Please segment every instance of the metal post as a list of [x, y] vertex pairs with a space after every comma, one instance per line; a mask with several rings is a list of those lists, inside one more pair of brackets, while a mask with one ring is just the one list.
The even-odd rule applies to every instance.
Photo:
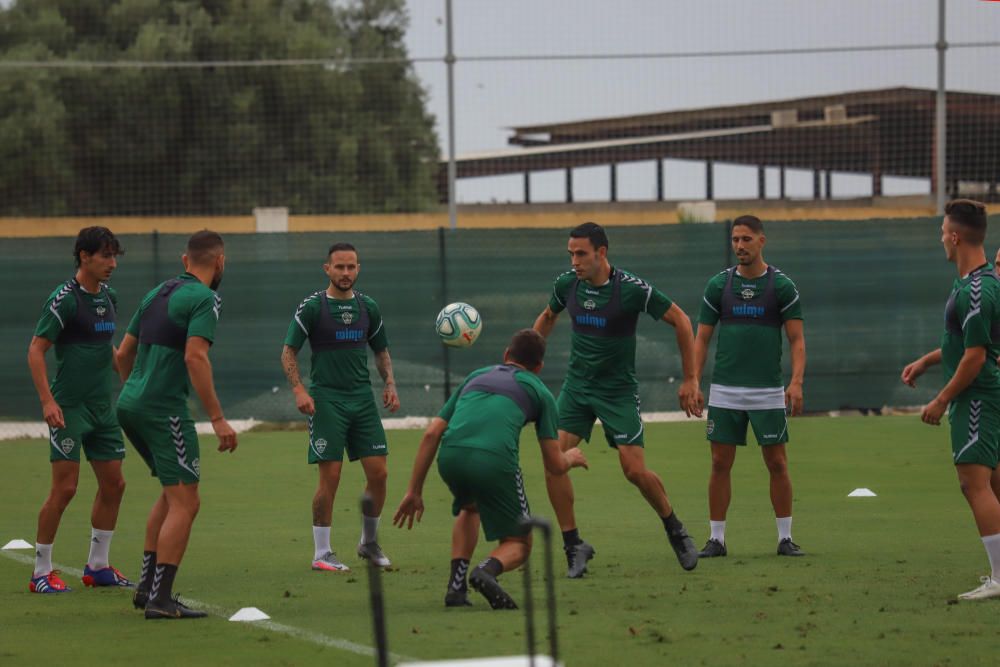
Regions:
[[154, 285], [160, 282], [159, 239], [159, 233], [157, 229], [154, 229], [152, 233], [152, 260], [151, 264], [153, 273], [153, 280], [151, 281]]
[[947, 138], [946, 125], [947, 121], [946, 72], [946, 51], [948, 47], [946, 39], [945, 0], [938, 0], [938, 39], [936, 43], [937, 57], [937, 89], [935, 105], [934, 172], [936, 211], [937, 215], [943, 215], [946, 196], [946, 163], [947, 153], [946, 146]]
[[574, 201], [573, 186], [573, 176], [572, 167], [567, 167], [565, 173], [566, 199], [566, 203], [571, 203]]
[[826, 170], [824, 179], [825, 183], [825, 199], [829, 200], [832, 199], [832, 170]]
[[610, 202], [617, 202], [617, 163], [612, 162], [610, 165]]
[[453, 48], [452, 0], [446, 0], [446, 53], [444, 61], [446, 65], [447, 77], [448, 121], [448, 211], [450, 228], [454, 231], [457, 227], [456, 185], [457, 169], [455, 149], [455, 100], [454, 67], [456, 60]]
[[817, 201], [821, 199], [821, 178], [819, 169], [813, 169], [813, 198]]
[[713, 162], [709, 159], [706, 163], [706, 200], [710, 201], [714, 199], [714, 190], [713, 167]]
[[726, 256], [725, 263], [725, 268], [728, 268], [733, 265], [732, 231], [732, 221], [728, 219], [724, 222]]
[[[446, 230], [442, 227], [438, 227], [438, 234], [439, 258], [439, 267], [441, 300], [443, 304], [448, 304], [447, 282]], [[450, 377], [450, 348], [442, 343], [443, 364], [444, 380], [443, 385], [445, 402], [449, 399], [451, 394]]]
[[784, 166], [779, 167], [779, 198], [782, 200], [786, 199], [786, 170]]
[[766, 200], [766, 171], [764, 165], [758, 165], [758, 200]]
[[657, 201], [664, 201], [664, 165], [662, 159], [656, 159], [656, 176], [657, 184], [656, 182]]
[[530, 172], [526, 170], [523, 175], [524, 204], [528, 204], [531, 203], [531, 193]]

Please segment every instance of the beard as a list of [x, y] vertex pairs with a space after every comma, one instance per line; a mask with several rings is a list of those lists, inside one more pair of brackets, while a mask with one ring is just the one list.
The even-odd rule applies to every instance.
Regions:
[[356, 281], [348, 278], [345, 278], [340, 280], [333, 283], [336, 289], [343, 292], [346, 292], [352, 289]]
[[214, 291], [217, 290], [221, 283], [222, 282], [223, 274], [220, 272], [213, 276], [213, 278], [210, 284], [210, 288]]

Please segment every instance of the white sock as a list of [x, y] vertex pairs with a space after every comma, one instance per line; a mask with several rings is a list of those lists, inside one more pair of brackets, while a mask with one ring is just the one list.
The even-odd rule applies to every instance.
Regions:
[[49, 574], [53, 569], [51, 560], [52, 544], [39, 544], [35, 546], [36, 555], [33, 578]]
[[330, 539], [331, 527], [313, 526], [314, 548], [315, 546], [314, 556], [314, 560], [320, 559], [332, 550], [330, 543]]
[[363, 519], [361, 541], [362, 544], [366, 544], [377, 541], [377, 533], [380, 517], [371, 517], [363, 515]]
[[791, 534], [792, 516], [780, 517], [776, 518], [779, 542], [785, 539], [791, 539]]
[[90, 550], [87, 563], [91, 569], [95, 570], [102, 569], [109, 567], [109, 551], [114, 531], [108, 531], [92, 528], [92, 536], [90, 546]]
[[710, 538], [719, 542], [724, 545], [725, 543], [725, 535], [726, 521], [714, 521], [710, 520], [710, 525], [711, 533]]
[[981, 538], [988, 555], [991, 567], [991, 576], [994, 581], [1000, 582], [1000, 533], [992, 535], [984, 536]]

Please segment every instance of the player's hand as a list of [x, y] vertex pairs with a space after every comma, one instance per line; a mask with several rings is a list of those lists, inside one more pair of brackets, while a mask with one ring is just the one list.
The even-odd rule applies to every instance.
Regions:
[[385, 385], [383, 392], [383, 401], [384, 407], [390, 410], [390, 412], [394, 412], [398, 410], [400, 406], [400, 402], [394, 381]]
[[903, 370], [901, 374], [901, 379], [903, 383], [911, 387], [915, 387], [917, 378], [918, 378], [927, 370], [926, 366], [921, 359], [908, 364]]
[[703, 401], [698, 380], [693, 377], [682, 382], [678, 391], [678, 397], [680, 408], [684, 411], [687, 416], [701, 416], [701, 409], [698, 403]]
[[801, 383], [793, 382], [787, 388], [785, 394], [785, 401], [789, 411], [790, 416], [794, 416], [801, 415], [803, 411], [803, 389]]
[[43, 419], [51, 428], [65, 428], [65, 419], [61, 408], [56, 401], [53, 399], [42, 404], [43, 412]]
[[304, 388], [299, 384], [294, 391], [296, 403], [296, 407], [300, 413], [311, 416], [315, 414], [315, 404], [314, 400]]
[[226, 451], [233, 452], [238, 446], [236, 433], [225, 418], [220, 418], [211, 422], [213, 429], [219, 440], [219, 444], [218, 451]]
[[414, 517], [419, 524], [424, 511], [424, 504], [421, 496], [412, 492], [408, 492], [401, 502], [393, 518], [393, 525], [402, 528], [405, 523], [408, 530], [413, 528]]
[[922, 422], [932, 425], [940, 425], [941, 419], [947, 408], [947, 404], [942, 401], [938, 398], [935, 398], [922, 408], [921, 416]]
[[578, 447], [574, 447], [564, 451], [564, 456], [568, 464], [568, 469], [580, 467], [585, 469], [589, 469], [588, 462], [582, 450]]

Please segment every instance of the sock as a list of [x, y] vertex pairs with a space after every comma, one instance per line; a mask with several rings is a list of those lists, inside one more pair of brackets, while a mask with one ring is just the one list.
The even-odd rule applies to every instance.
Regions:
[[95, 570], [102, 569], [109, 567], [109, 551], [114, 531], [109, 531], [92, 528], [92, 536], [90, 546], [90, 550], [87, 563], [91, 569]]
[[669, 516], [661, 518], [664, 528], [668, 535], [674, 535], [684, 530], [683, 524], [676, 516], [676, 512], [672, 512]]
[[314, 560], [318, 560], [328, 553], [332, 551], [330, 540], [331, 526], [313, 526], [314, 548]]
[[156, 567], [149, 599], [161, 603], [169, 602], [171, 597], [173, 583], [177, 572], [178, 566], [169, 564], [157, 564]]
[[503, 564], [497, 559], [493, 557], [488, 557], [476, 567], [483, 570], [494, 577], [498, 577], [504, 570]]
[[711, 533], [710, 538], [719, 542], [724, 545], [725, 543], [725, 535], [726, 521], [714, 521], [710, 520], [710, 527]]
[[573, 529], [561, 532], [562, 534], [564, 545], [564, 549], [568, 549], [582, 542], [577, 528], [573, 528]]
[[380, 517], [363, 516], [361, 543], [364, 544], [372, 543], [377, 541], [377, 533]]
[[36, 552], [35, 566], [34, 567], [33, 578], [46, 575], [52, 571], [51, 555], [53, 544], [42, 544], [38, 543], [35, 548]]
[[470, 561], [466, 559], [457, 558], [451, 560], [451, 574], [449, 582], [449, 591], [455, 591], [464, 592], [468, 591], [467, 576]]
[[137, 590], [149, 593], [151, 589], [154, 575], [157, 564], [156, 555], [156, 551], [144, 551], [139, 580], [137, 586]]
[[791, 539], [791, 534], [792, 516], [780, 517], [776, 518], [779, 542], [785, 539]]
[[994, 581], [1000, 582], [1000, 533], [987, 536], [981, 538], [988, 555], [991, 567], [991, 576]]

